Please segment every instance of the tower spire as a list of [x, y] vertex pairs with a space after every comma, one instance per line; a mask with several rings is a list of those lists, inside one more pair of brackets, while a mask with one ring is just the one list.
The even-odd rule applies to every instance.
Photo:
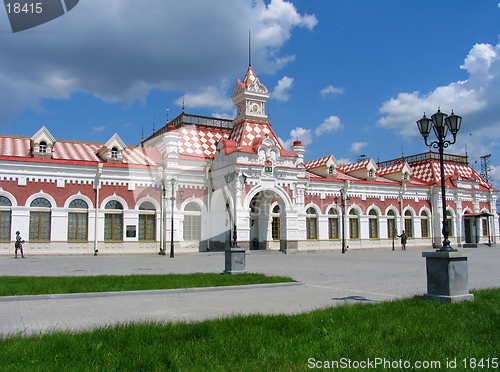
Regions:
[[251, 67], [251, 32], [249, 29], [249, 67]]

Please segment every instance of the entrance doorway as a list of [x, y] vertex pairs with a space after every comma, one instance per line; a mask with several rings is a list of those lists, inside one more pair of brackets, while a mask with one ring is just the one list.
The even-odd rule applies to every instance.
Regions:
[[263, 190], [258, 193], [251, 199], [250, 206], [250, 227], [251, 249], [264, 249], [281, 250], [281, 241], [286, 241], [286, 217], [285, 204], [277, 193], [271, 190]]

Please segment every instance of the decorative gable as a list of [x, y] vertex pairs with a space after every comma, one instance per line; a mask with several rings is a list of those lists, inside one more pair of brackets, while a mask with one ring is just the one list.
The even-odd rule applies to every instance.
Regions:
[[337, 169], [339, 165], [338, 161], [337, 161], [333, 155], [328, 155], [328, 156], [311, 161], [305, 163], [306, 169], [312, 173], [328, 178], [333, 178], [337, 177]]
[[376, 175], [398, 182], [409, 182], [412, 171], [411, 167], [409, 166], [407, 162], [402, 162], [387, 167], [379, 168]]
[[373, 159], [366, 159], [359, 162], [340, 167], [339, 169], [348, 174], [354, 177], [366, 180], [371, 179], [375, 179], [376, 176], [377, 166]]
[[39, 158], [52, 158], [52, 153], [53, 147], [56, 141], [56, 140], [44, 125], [36, 134], [31, 137], [30, 143], [32, 152], [34, 157]]
[[98, 154], [104, 161], [112, 163], [123, 163], [123, 151], [126, 147], [126, 146], [119, 136], [115, 133], [104, 145], [98, 152]]

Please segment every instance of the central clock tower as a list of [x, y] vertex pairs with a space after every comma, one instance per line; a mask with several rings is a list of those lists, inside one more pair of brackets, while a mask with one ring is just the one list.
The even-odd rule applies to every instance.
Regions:
[[231, 98], [237, 107], [237, 114], [233, 124], [236, 124], [247, 119], [251, 119], [263, 122], [270, 122], [265, 112], [265, 104], [270, 94], [268, 89], [259, 80], [250, 65], [242, 82], [238, 78], [236, 84], [233, 90]]

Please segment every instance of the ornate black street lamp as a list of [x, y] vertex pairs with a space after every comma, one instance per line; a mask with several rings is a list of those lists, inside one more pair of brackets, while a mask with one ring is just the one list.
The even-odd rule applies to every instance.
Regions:
[[[341, 208], [342, 228], [341, 226], [342, 232], [342, 253], [345, 253], [346, 250], [345, 245], [345, 220], [344, 222], [345, 216], [345, 206], [350, 204], [350, 199], [348, 196], [346, 199], [346, 190], [342, 189], [340, 190], [341, 198]], [[336, 204], [337, 206], [338, 204], [339, 198], [335, 196], [334, 200]]]
[[160, 227], [161, 225], [160, 248], [159, 255], [165, 255], [166, 251], [166, 215], [165, 207], [166, 193], [166, 189], [164, 181], [162, 179], [161, 188], [161, 195], [162, 193], [160, 208], [161, 206], [161, 220]]
[[[436, 251], [441, 252], [457, 251], [450, 246], [450, 242], [448, 239], [450, 231], [446, 215], [446, 201], [445, 188], [444, 165], [444, 149], [456, 142], [456, 135], [460, 128], [462, 117], [456, 115], [452, 112], [450, 116], [441, 112], [438, 107], [438, 111], [430, 118], [428, 118], [424, 115], [417, 123], [420, 132], [424, 138], [426, 146], [432, 147], [439, 150], [440, 157], [441, 179], [441, 190], [443, 214], [443, 228], [442, 232], [444, 237], [442, 248]], [[431, 131], [432, 128], [438, 140], [428, 143], [427, 139]], [[448, 131], [449, 129], [453, 136], [453, 141], [445, 140]]]
[[[172, 210], [171, 217], [171, 241], [170, 254], [170, 258], [174, 258], [174, 203], [176, 198], [175, 197], [175, 188], [174, 190], [175, 184], [175, 179], [171, 178], [172, 193], [171, 200], [171, 206]], [[182, 198], [184, 191], [185, 190], [179, 190], [180, 197]]]
[[241, 174], [242, 178], [242, 185], [239, 184], [239, 172], [234, 171], [225, 175], [224, 176], [227, 186], [232, 185], [233, 191], [233, 197], [234, 205], [233, 214], [231, 214], [229, 203], [229, 198], [226, 204], [227, 209], [231, 220], [232, 219], [233, 224], [229, 224], [233, 226], [232, 241], [230, 232], [230, 247], [238, 248], [237, 243], [237, 237], [236, 214], [236, 209], [237, 207], [236, 202], [237, 194], [244, 186], [246, 182], [247, 176], [243, 173]]

